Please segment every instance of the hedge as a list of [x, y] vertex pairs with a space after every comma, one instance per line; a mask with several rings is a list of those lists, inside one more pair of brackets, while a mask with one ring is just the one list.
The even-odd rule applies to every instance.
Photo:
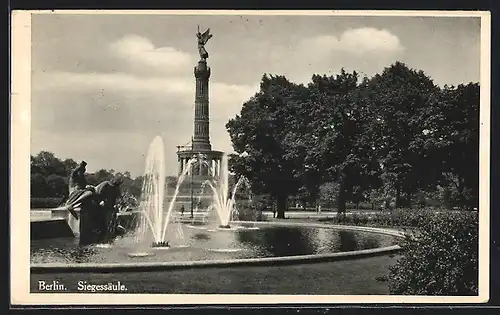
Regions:
[[454, 212], [447, 215], [428, 216], [425, 221], [419, 222], [418, 233], [409, 235], [401, 242], [402, 256], [395, 265], [390, 267], [390, 288], [391, 294], [406, 295], [444, 295], [467, 296], [478, 294], [478, 229], [479, 225], [477, 213], [463, 212]]
[[383, 226], [388, 227], [407, 227], [418, 228], [427, 222], [432, 218], [437, 217], [453, 217], [459, 214], [463, 216], [470, 217], [470, 219], [477, 218], [477, 212], [461, 211], [438, 209], [396, 209], [392, 210], [379, 211], [372, 213], [355, 213], [344, 215], [346, 214], [335, 216], [334, 218], [320, 219], [320, 221], [333, 221], [338, 224], [353, 225]]
[[383, 211], [372, 214], [357, 213], [349, 215], [342, 215], [331, 220], [338, 224], [370, 226], [380, 226], [407, 229], [411, 231], [400, 243], [401, 248], [400, 257], [394, 266], [390, 266], [389, 285], [391, 294], [404, 295], [448, 295], [463, 296], [478, 295], [478, 232], [479, 224], [477, 211], [457, 211], [426, 209], [400, 209], [389, 211]]

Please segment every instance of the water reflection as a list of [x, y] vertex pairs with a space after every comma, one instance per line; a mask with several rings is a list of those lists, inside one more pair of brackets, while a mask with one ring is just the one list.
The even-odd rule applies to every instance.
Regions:
[[[165, 251], [155, 251], [155, 256], [147, 257], [148, 261], [169, 261], [214, 260], [302, 255], [319, 254], [338, 252], [345, 252], [393, 245], [395, 241], [393, 237], [380, 234], [321, 228], [293, 227], [260, 227], [260, 230], [205, 231], [189, 228], [184, 229], [185, 238], [172, 240], [174, 247], [187, 246], [187, 248]], [[130, 258], [128, 254], [139, 250], [150, 251], [149, 243], [145, 243], [143, 248], [138, 248], [138, 244], [130, 237], [119, 238], [110, 248], [93, 246], [79, 247], [77, 239], [60, 239], [31, 241], [31, 263], [63, 262], [79, 263], [98, 262], [115, 263], [131, 261], [135, 262], [142, 261], [143, 258]]]
[[273, 256], [279, 256], [302, 255], [314, 254], [314, 246], [311, 242], [307, 234], [308, 230], [299, 228], [279, 227], [274, 228], [267, 228], [260, 230], [260, 233], [255, 233], [255, 231], [238, 231], [238, 238], [239, 242], [259, 247], [260, 249], [268, 252]]
[[238, 242], [252, 246], [268, 253], [272, 256], [280, 256], [299, 255], [318, 254], [332, 252], [345, 252], [366, 249], [376, 248], [381, 246], [382, 236], [372, 233], [361, 233], [347, 230], [317, 229], [291, 228], [280, 227], [282, 228], [262, 229], [261, 233], [256, 233], [253, 231], [240, 231], [238, 234]]
[[366, 233], [365, 234], [361, 233], [358, 236], [361, 249], [368, 249], [377, 248], [381, 246], [381, 238], [375, 237], [369, 237], [370, 235]]
[[339, 241], [337, 244], [337, 251], [341, 252], [357, 250], [358, 248], [357, 235], [350, 231], [346, 231], [340, 230], [341, 231], [337, 231], [337, 232], [339, 236]]

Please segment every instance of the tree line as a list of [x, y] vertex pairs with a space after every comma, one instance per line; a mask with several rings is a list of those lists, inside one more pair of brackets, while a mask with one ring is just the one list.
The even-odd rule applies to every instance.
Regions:
[[242, 111], [226, 124], [235, 153], [230, 156], [230, 169], [238, 175], [243, 175], [251, 181], [253, 193], [267, 194], [276, 202], [278, 217], [283, 218], [290, 197], [298, 198], [303, 203], [333, 203], [339, 212], [345, 212], [347, 203], [369, 202], [373, 205], [398, 208], [410, 208], [424, 205], [427, 199], [438, 200], [441, 206], [467, 208], [478, 207], [479, 165], [479, 83], [472, 83], [439, 87], [423, 71], [412, 69], [403, 63], [397, 62], [370, 78], [361, 76], [355, 71], [347, 73], [343, 68], [338, 75], [313, 75], [309, 84], [295, 84], [282, 75], [263, 75], [258, 92], [242, 105]]
[[[61, 159], [55, 156], [53, 152], [42, 151], [35, 155], [30, 156], [31, 177], [30, 186], [31, 208], [51, 208], [60, 205], [67, 197], [69, 193], [68, 183], [71, 172], [78, 166], [77, 162], [70, 158], [65, 159]], [[123, 178], [122, 189], [123, 198], [119, 201], [125, 206], [133, 205], [140, 196], [142, 187], [143, 177], [139, 176], [133, 179], [129, 172], [116, 172], [112, 169], [109, 170], [101, 169], [93, 173], [86, 173], [87, 184], [95, 186], [104, 181], [109, 180], [116, 176]]]
[[[79, 164], [71, 158], [63, 159], [56, 157], [54, 153], [46, 151], [42, 151], [35, 155], [31, 155], [30, 160], [31, 182], [31, 197], [37, 198], [52, 197], [63, 197], [68, 195], [68, 183], [70, 174]], [[120, 177], [124, 180], [121, 186], [123, 190], [137, 198], [141, 196], [142, 184], [144, 180], [144, 174], [133, 178], [129, 171], [121, 172], [117, 172], [113, 169], [101, 169], [93, 173], [87, 173], [85, 176], [89, 185], [96, 185], [104, 181], [112, 179], [114, 177]], [[168, 188], [175, 188], [177, 181], [177, 176], [166, 176], [166, 184]]]
[[[71, 173], [79, 164], [71, 158], [63, 159], [56, 157], [54, 153], [47, 151], [42, 151], [37, 154], [30, 157], [31, 179], [30, 195], [32, 202], [32, 208], [46, 208], [55, 207], [65, 200], [69, 193], [69, 177]], [[104, 181], [109, 180], [116, 176], [123, 179], [121, 186], [122, 193], [127, 199], [131, 198], [137, 200], [141, 197], [143, 183], [147, 175], [141, 175], [133, 178], [129, 171], [121, 172], [117, 172], [112, 169], [101, 169], [93, 173], [86, 173], [85, 176], [89, 185], [95, 186]], [[168, 192], [172, 193], [177, 186], [178, 176], [166, 176], [165, 181], [165, 185]], [[180, 194], [189, 194], [191, 186], [189, 177], [181, 187]], [[236, 182], [233, 175], [229, 174], [229, 188], [231, 191]], [[205, 193], [211, 191], [206, 187]], [[132, 203], [131, 199], [128, 204]]]

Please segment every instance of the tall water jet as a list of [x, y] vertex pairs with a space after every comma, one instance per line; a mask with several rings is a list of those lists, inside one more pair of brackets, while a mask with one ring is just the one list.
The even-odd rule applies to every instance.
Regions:
[[146, 162], [141, 196], [142, 200], [140, 204], [141, 222], [140, 228], [138, 234], [143, 241], [146, 237], [146, 233], [150, 232], [153, 238], [152, 247], [168, 247], [169, 245], [165, 238], [174, 204], [181, 184], [184, 180], [192, 164], [196, 159], [194, 158], [189, 161], [185, 170], [181, 173], [177, 182], [175, 193], [169, 205], [166, 213], [164, 213], [165, 185], [165, 171], [164, 146], [162, 138], [157, 135], [149, 146]]
[[220, 228], [230, 228], [230, 222], [232, 218], [233, 211], [236, 198], [236, 192], [239, 187], [244, 183], [247, 187], [249, 186], [248, 182], [245, 177], [240, 177], [234, 186], [232, 191], [229, 196], [229, 177], [228, 160], [226, 155], [224, 154], [221, 161], [220, 175], [218, 180], [216, 184], [209, 183], [213, 193], [214, 204], [213, 205], [216, 210], [219, 217], [220, 223]]
[[144, 174], [144, 180], [141, 193], [142, 201], [140, 205], [141, 217], [141, 228], [140, 233], [144, 237], [149, 230], [153, 238], [153, 244], [160, 244], [162, 240], [163, 207], [165, 191], [165, 177], [164, 146], [162, 138], [158, 136], [153, 139], [148, 150]]
[[181, 185], [187, 176], [192, 166], [192, 164], [199, 160], [197, 156], [193, 156], [188, 162], [186, 167], [180, 175], [178, 179], [176, 187], [168, 208], [166, 215], [162, 233], [161, 236], [162, 240], [164, 241], [166, 234], [168, 226], [175, 202], [179, 192]]

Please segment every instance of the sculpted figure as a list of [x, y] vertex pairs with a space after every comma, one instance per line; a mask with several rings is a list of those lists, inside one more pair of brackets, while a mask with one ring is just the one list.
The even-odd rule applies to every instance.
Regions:
[[[124, 229], [117, 225], [117, 220], [116, 201], [121, 197], [120, 186], [123, 180], [119, 177], [109, 181], [104, 181], [95, 187], [87, 184], [85, 176], [87, 162], [83, 161], [72, 171], [69, 180], [69, 195], [65, 205], [67, 209], [75, 218], [79, 220], [79, 244], [83, 246], [98, 243], [103, 243], [108, 242], [118, 234], [124, 234]], [[79, 214], [74, 210], [79, 209], [81, 214]]]
[[[83, 161], [71, 172], [69, 179], [69, 195], [65, 205], [72, 206], [70, 211], [78, 205], [86, 201], [91, 197], [94, 192], [93, 186], [88, 185], [85, 176], [87, 162]], [[72, 212], [73, 216], [77, 216], [76, 213]]]
[[[97, 223], [100, 214], [99, 207], [95, 201], [95, 188], [87, 183], [85, 176], [87, 162], [83, 161], [70, 173], [69, 184], [69, 195], [65, 205], [74, 217], [79, 220], [79, 230], [80, 234], [79, 241], [80, 245], [88, 245], [96, 242], [101, 232]], [[80, 209], [80, 215], [75, 211], [75, 209]]]
[[99, 219], [99, 223], [101, 228], [101, 233], [99, 238], [99, 242], [107, 242], [115, 237], [115, 235], [120, 234], [124, 232], [122, 227], [118, 226], [117, 221], [118, 210], [117, 207], [117, 201], [121, 196], [120, 186], [124, 180], [118, 177], [111, 180], [103, 182], [96, 186], [96, 199], [101, 209], [101, 214]]
[[210, 34], [210, 29], [207, 29], [204, 33], [200, 33], [199, 26], [198, 27], [198, 33], [196, 34], [198, 39], [198, 48], [200, 57], [202, 61], [205, 61], [209, 56], [209, 55], [205, 48], [205, 45], [208, 41], [213, 35]]

